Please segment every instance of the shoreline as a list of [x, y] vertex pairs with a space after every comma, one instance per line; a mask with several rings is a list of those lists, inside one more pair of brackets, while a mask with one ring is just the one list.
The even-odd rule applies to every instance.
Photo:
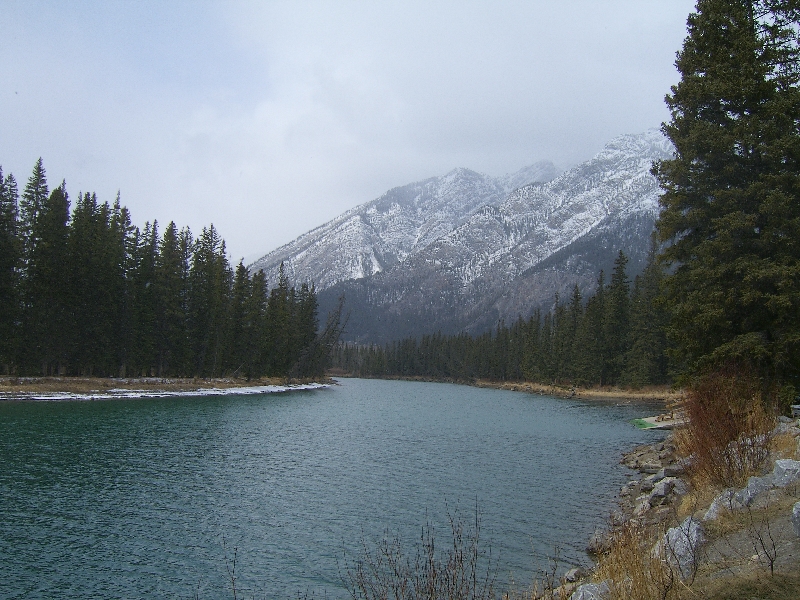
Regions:
[[48, 401], [122, 399], [199, 396], [204, 395], [245, 395], [319, 389], [330, 387], [336, 383], [328, 377], [315, 380], [288, 380], [284, 378], [263, 378], [250, 380], [231, 378], [168, 378], [150, 377], [128, 378], [60, 377], [0, 377], [0, 401]]
[[[474, 380], [459, 380], [448, 378], [440, 378], [413, 376], [406, 377], [398, 376], [389, 377], [362, 377], [366, 379], [376, 379], [419, 382], [446, 383], [475, 387], [513, 391], [543, 395], [566, 399], [572, 399], [594, 401], [602, 401], [621, 400], [645, 404], [654, 403], [659, 403], [665, 406], [680, 401], [683, 397], [683, 389], [675, 390], [670, 385], [648, 386], [638, 389], [610, 386], [582, 387], [563, 385], [552, 385], [521, 381], [496, 381], [480, 379]], [[345, 379], [358, 377], [338, 372], [330, 372], [328, 377]]]

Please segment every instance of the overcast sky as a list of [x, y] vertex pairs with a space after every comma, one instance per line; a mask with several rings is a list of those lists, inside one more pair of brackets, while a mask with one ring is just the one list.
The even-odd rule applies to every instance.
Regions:
[[669, 117], [662, 98], [679, 78], [673, 62], [686, 34], [686, 19], [695, 2], [687, 0], [519, 1], [326, 2], [142, 1], [64, 1], [0, 0], [0, 166], [24, 187], [37, 158], [42, 156], [51, 188], [65, 179], [72, 199], [81, 191], [95, 191], [101, 201], [113, 201], [118, 189], [136, 224], [157, 218], [162, 227], [171, 220], [196, 232], [212, 221], [226, 240], [233, 260], [260, 255], [391, 188], [463, 167], [498, 176], [546, 158], [565, 168], [589, 158], [614, 136], [656, 127]]

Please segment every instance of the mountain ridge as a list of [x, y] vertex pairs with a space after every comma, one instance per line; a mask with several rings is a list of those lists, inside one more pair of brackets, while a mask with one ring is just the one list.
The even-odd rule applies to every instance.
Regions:
[[[616, 137], [590, 159], [556, 176], [553, 164], [545, 161], [498, 179], [464, 169], [455, 169], [446, 175], [399, 187], [355, 208], [258, 260], [250, 268], [269, 268], [268, 277], [274, 277], [282, 260], [291, 281], [312, 281], [317, 285], [321, 313], [332, 307], [342, 294], [352, 315], [345, 337], [358, 342], [378, 342], [439, 330], [454, 333], [463, 330], [478, 333], [503, 320], [529, 315], [535, 308], [550, 309], [557, 294], [565, 298], [576, 284], [585, 294], [593, 290], [599, 269], [609, 269], [620, 248], [629, 255], [632, 275], [643, 267], [658, 209], [659, 186], [650, 171], [652, 162], [672, 156], [671, 143], [656, 129]], [[540, 179], [518, 186], [519, 182], [532, 177]]]

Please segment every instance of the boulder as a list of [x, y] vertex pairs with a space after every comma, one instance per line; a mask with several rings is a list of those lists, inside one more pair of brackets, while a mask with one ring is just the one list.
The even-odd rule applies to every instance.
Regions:
[[776, 461], [772, 474], [773, 482], [775, 486], [783, 488], [796, 483], [800, 482], [800, 461], [788, 459], [781, 459]]
[[677, 568], [682, 579], [689, 579], [696, 570], [699, 551], [706, 540], [702, 525], [690, 515], [679, 526], [670, 528], [656, 545], [653, 551], [654, 555], [664, 557], [672, 566]]
[[611, 548], [611, 538], [608, 532], [597, 529], [589, 540], [586, 549], [589, 554], [599, 555], [608, 552]]
[[734, 493], [734, 489], [727, 489], [714, 499], [702, 518], [703, 521], [717, 520], [722, 511], [729, 511], [733, 510], [732, 504]]
[[638, 470], [643, 473], [650, 474], [655, 474], [659, 472], [662, 468], [660, 463], [652, 462], [647, 462], [639, 466]]
[[686, 471], [683, 465], [679, 463], [677, 463], [664, 467], [664, 477], [676, 477], [681, 475]]
[[649, 496], [641, 496], [637, 498], [634, 508], [633, 513], [635, 517], [639, 517], [643, 516], [646, 512], [650, 510], [651, 506]]
[[734, 495], [732, 504], [743, 507], [750, 506], [758, 495], [771, 489], [774, 484], [774, 479], [772, 474], [761, 477], [753, 476], [749, 478], [747, 486], [743, 489], [736, 492]]
[[570, 600], [604, 600], [609, 597], [610, 591], [609, 584], [605, 581], [598, 583], [591, 583], [583, 584], [576, 589], [574, 593], [570, 596]]
[[663, 504], [675, 486], [676, 478], [665, 478], [655, 484], [649, 496], [648, 500], [651, 507], [657, 506]]
[[800, 536], [800, 502], [797, 502], [793, 507], [792, 515], [791, 519], [793, 527], [794, 533], [798, 536]]
[[573, 583], [577, 581], [586, 577], [587, 573], [583, 569], [579, 567], [575, 567], [566, 572], [564, 579], [566, 582]]

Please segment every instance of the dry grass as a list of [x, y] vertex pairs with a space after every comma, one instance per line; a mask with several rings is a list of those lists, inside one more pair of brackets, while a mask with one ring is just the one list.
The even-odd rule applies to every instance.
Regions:
[[774, 435], [772, 441], [771, 452], [776, 459], [796, 459], [800, 454], [799, 442], [800, 438], [796, 438], [792, 435], [788, 433]]
[[692, 597], [710, 600], [796, 600], [800, 597], [800, 575], [783, 573], [770, 576], [760, 573], [742, 577], [724, 577], [711, 581], [705, 585], [694, 590]]
[[631, 521], [615, 530], [610, 551], [599, 560], [594, 579], [611, 581], [610, 590], [611, 600], [665, 600], [677, 598], [684, 585], [680, 582], [679, 573], [664, 557], [652, 551], [665, 530], [664, 526], [653, 525], [647, 526]]

